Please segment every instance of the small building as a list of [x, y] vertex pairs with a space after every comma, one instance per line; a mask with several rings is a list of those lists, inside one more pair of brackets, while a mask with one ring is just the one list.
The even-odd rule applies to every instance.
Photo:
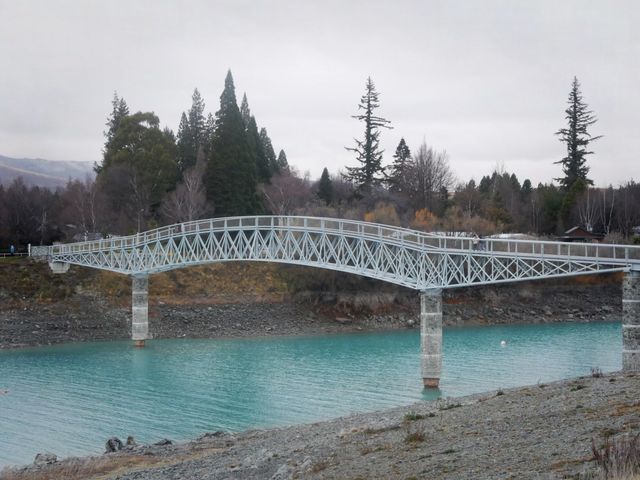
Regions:
[[557, 239], [558, 241], [569, 242], [588, 242], [586, 243], [601, 242], [604, 238], [604, 234], [593, 233], [593, 232], [583, 227], [579, 226], [575, 226], [565, 232], [563, 236], [559, 236]]

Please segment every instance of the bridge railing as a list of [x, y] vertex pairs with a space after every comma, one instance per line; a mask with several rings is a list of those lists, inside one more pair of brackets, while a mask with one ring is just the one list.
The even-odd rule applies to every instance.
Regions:
[[48, 247], [50, 255], [78, 254], [92, 252], [133, 248], [174, 237], [201, 233], [246, 230], [270, 230], [300, 232], [317, 232], [382, 241], [389, 243], [456, 253], [469, 252], [479, 255], [501, 255], [552, 258], [552, 257], [593, 259], [593, 261], [620, 264], [640, 264], [640, 246], [593, 243], [579, 243], [516, 239], [503, 239], [437, 235], [404, 228], [353, 220], [317, 217], [291, 216], [254, 216], [250, 217], [233, 217], [199, 220], [166, 226], [132, 235]]
[[[491, 254], [516, 256], [557, 257], [585, 258], [604, 261], [615, 261], [615, 263], [640, 263], [640, 246], [599, 243], [562, 242], [539, 240], [483, 238], [479, 239], [471, 238], [447, 237], [437, 237], [437, 247], [446, 250], [470, 250], [482, 254]], [[427, 241], [433, 245], [435, 239]]]

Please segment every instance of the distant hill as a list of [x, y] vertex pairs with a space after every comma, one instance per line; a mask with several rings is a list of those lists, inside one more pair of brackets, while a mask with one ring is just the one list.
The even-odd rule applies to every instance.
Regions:
[[25, 183], [30, 186], [40, 186], [50, 188], [54, 188], [65, 185], [70, 178], [83, 180], [88, 176], [94, 179], [93, 162], [69, 161], [55, 161], [43, 159], [32, 159], [24, 158], [20, 159], [12, 158], [0, 155], [0, 184], [9, 185], [16, 177], [22, 177]]

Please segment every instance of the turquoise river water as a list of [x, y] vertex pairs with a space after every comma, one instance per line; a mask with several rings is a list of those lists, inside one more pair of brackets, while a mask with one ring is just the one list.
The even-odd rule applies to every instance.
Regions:
[[0, 465], [30, 463], [37, 452], [50, 451], [61, 457], [102, 452], [107, 437], [134, 435], [139, 442], [152, 442], [164, 438], [187, 440], [207, 431], [224, 430], [234, 431], [315, 421], [353, 413], [371, 411], [444, 396], [456, 396], [589, 374], [592, 366], [607, 372], [621, 369], [621, 327], [619, 323], [568, 323], [560, 324], [449, 328], [444, 330], [444, 364], [440, 391], [422, 391], [420, 372], [419, 331], [409, 331], [320, 336], [210, 340], [151, 340], [145, 349], [134, 349], [129, 341], [80, 344], [0, 351], [0, 400]]

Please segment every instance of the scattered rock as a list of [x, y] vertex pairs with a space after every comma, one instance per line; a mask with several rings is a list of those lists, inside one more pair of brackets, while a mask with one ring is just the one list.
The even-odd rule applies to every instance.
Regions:
[[57, 457], [55, 454], [46, 452], [48, 453], [38, 453], [35, 457], [34, 461], [34, 465], [39, 466], [48, 465], [53, 464], [57, 462]]
[[350, 318], [342, 317], [336, 317], [335, 320], [338, 323], [343, 325], [352, 323], [352, 321]]
[[123, 446], [122, 442], [119, 438], [115, 437], [110, 437], [107, 441], [105, 445], [105, 453], [111, 453], [116, 452], [122, 450]]
[[136, 446], [137, 444], [133, 436], [128, 436], [126, 441], [126, 445], [129, 446]]
[[203, 440], [211, 438], [221, 437], [221, 436], [225, 435], [225, 432], [221, 430], [217, 430], [219, 431], [211, 432], [207, 432], [196, 439], [199, 440]]
[[271, 478], [271, 480], [288, 480], [293, 478], [294, 469], [290, 464], [285, 463], [279, 467], [275, 474]]
[[153, 445], [158, 446], [162, 446], [171, 445], [174, 443], [170, 440], [165, 438], [153, 444]]

